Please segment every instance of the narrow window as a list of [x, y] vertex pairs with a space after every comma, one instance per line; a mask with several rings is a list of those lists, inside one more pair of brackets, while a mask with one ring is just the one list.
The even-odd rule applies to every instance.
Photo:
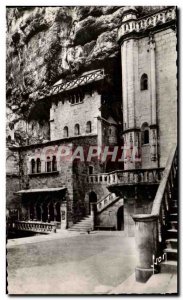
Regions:
[[46, 171], [49, 172], [51, 172], [51, 162], [50, 157], [47, 157], [46, 167]]
[[147, 90], [148, 88], [148, 78], [147, 74], [143, 74], [141, 77], [140, 85], [140, 89], [143, 90]]
[[86, 133], [91, 133], [92, 131], [91, 125], [91, 121], [88, 121], [86, 124]]
[[147, 129], [145, 130], [144, 131], [144, 144], [149, 144], [149, 130]]
[[63, 130], [63, 136], [64, 138], [69, 136], [69, 131], [67, 126], [65, 126]]
[[31, 173], [35, 173], [35, 160], [33, 158], [31, 161]]
[[52, 171], [57, 171], [57, 165], [56, 156], [53, 156], [52, 161]]
[[79, 124], [76, 124], [75, 127], [75, 131], [74, 129], [75, 135], [80, 135], [80, 128]]
[[89, 166], [89, 175], [93, 174], [93, 166]]
[[37, 158], [36, 162], [37, 168], [37, 173], [41, 173], [41, 162], [40, 158]]

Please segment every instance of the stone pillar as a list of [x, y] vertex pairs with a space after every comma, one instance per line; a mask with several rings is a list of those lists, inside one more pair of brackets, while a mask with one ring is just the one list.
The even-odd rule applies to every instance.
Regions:
[[43, 209], [42, 204], [40, 205], [41, 217], [41, 223], [42, 221]]
[[56, 203], [54, 203], [54, 222], [56, 222], [57, 211], [56, 210]]
[[34, 219], [37, 220], [37, 214], [36, 203], [34, 206]]
[[50, 222], [50, 202], [47, 206], [48, 214], [48, 222]]
[[61, 229], [63, 230], [67, 229], [67, 204], [65, 201], [61, 203]]
[[157, 117], [156, 116], [157, 112], [156, 103], [156, 74], [155, 57], [155, 42], [152, 35], [150, 35], [149, 45], [150, 51], [150, 63], [151, 69], [150, 67], [151, 77], [150, 87], [151, 89], [151, 124], [155, 125], [157, 121]]
[[138, 259], [138, 263], [135, 272], [136, 281], [141, 282], [146, 282], [153, 273], [152, 263], [153, 254], [156, 258], [158, 246], [158, 219], [156, 215], [135, 215], [134, 214], [133, 219], [135, 222], [135, 235], [137, 251]]
[[135, 91], [134, 64], [134, 43], [135, 43], [133, 39], [132, 39], [127, 42], [127, 54], [128, 52], [127, 59], [127, 75], [126, 73], [127, 79], [127, 103], [128, 109], [128, 127], [130, 128], [134, 128], [135, 126]]
[[127, 49], [126, 51], [127, 44], [126, 46], [127, 42], [128, 41], [124, 41], [123, 46], [121, 48], [122, 67], [122, 90], [123, 108], [123, 127], [125, 131], [128, 127], [128, 113], [127, 96]]

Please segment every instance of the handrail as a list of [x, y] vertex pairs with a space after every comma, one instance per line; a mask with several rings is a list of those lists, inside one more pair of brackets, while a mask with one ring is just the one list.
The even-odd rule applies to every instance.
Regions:
[[150, 214], [139, 214], [133, 215], [133, 217], [136, 221], [138, 219], [150, 218], [154, 216], [157, 216], [157, 218], [160, 214], [161, 206], [164, 194], [168, 180], [173, 162], [177, 153], [177, 144], [176, 146], [174, 145], [171, 150], [167, 162], [164, 172], [164, 174], [157, 191], [156, 193], [155, 200], [154, 198], [152, 209]]
[[108, 197], [110, 197], [108, 196], [112, 193], [107, 194], [107, 195], [96, 202], [96, 205], [103, 201]]
[[172, 147], [169, 157], [167, 161], [166, 167], [164, 171], [164, 175], [162, 180], [161, 181], [156, 194], [153, 204], [151, 214], [155, 215], [159, 215], [160, 214], [160, 210], [163, 197], [166, 187], [170, 173], [173, 162], [174, 159], [177, 153], [177, 147], [173, 146], [175, 147]]
[[152, 206], [151, 213], [143, 214], [138, 214], [131, 216], [135, 222], [135, 235], [136, 241], [138, 262], [135, 271], [137, 281], [145, 282], [154, 272], [154, 258], [162, 254], [162, 250], [163, 250], [165, 246], [165, 242], [167, 235], [168, 224], [169, 216], [171, 209], [171, 202], [173, 199], [172, 194], [177, 174], [177, 146], [174, 145], [171, 150], [165, 167], [164, 174], [157, 191]]

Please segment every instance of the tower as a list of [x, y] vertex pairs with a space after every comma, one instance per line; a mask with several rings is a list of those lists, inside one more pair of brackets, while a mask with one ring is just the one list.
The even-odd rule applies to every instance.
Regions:
[[124, 9], [122, 19], [122, 24], [118, 32], [118, 40], [121, 46], [122, 81], [123, 115], [123, 128], [124, 150], [124, 168], [126, 169], [147, 168], [158, 167], [157, 143], [158, 139], [157, 134], [157, 110], [156, 87], [156, 70], [155, 53], [156, 49], [153, 31], [150, 30], [153, 24], [154, 19], [150, 18], [144, 21], [143, 19], [138, 20], [137, 17], [138, 13], [135, 7], [128, 7]]

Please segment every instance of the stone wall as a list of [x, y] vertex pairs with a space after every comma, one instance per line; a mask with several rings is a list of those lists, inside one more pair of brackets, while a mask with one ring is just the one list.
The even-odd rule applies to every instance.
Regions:
[[161, 32], [160, 32], [155, 35], [156, 47], [156, 65], [157, 87], [157, 113], [159, 129], [159, 140], [160, 162], [160, 166], [165, 166], [171, 148], [173, 143], [177, 143], [177, 79], [177, 63], [176, 65], [177, 57], [177, 43], [176, 32], [170, 28]]
[[97, 134], [97, 117], [101, 115], [99, 108], [101, 107], [101, 97], [96, 91], [91, 95], [87, 93], [82, 101], [78, 103], [72, 104], [67, 98], [62, 103], [62, 97], [61, 95], [57, 106], [53, 104], [50, 114], [51, 123], [50, 126], [50, 139], [52, 140], [64, 138], [64, 127], [66, 126], [68, 127], [69, 137], [75, 137], [75, 130], [74, 128], [77, 123], [80, 127], [80, 135], [86, 135], [86, 124], [89, 120], [91, 123], [91, 130], [93, 134]]
[[[110, 205], [100, 213], [97, 215], [96, 226], [107, 227], [114, 227], [117, 231], [118, 229], [118, 219], [117, 221], [118, 216], [118, 212], [119, 208], [123, 206], [123, 199], [120, 199], [114, 203], [111, 205]], [[121, 222], [123, 222], [122, 218], [121, 217]]]

